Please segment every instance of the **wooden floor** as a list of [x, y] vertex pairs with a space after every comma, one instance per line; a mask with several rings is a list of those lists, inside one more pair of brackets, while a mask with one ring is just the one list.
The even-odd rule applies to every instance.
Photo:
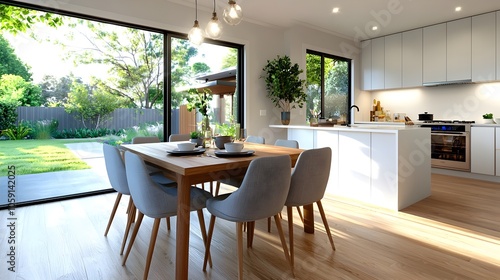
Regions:
[[[326, 197], [323, 201], [337, 249], [334, 253], [330, 247], [319, 216], [316, 215], [316, 235], [302, 233], [300, 219], [295, 218], [296, 279], [500, 279], [500, 184], [434, 174], [432, 178], [432, 196], [400, 212], [391, 212], [363, 205], [356, 205], [331, 197]], [[16, 209], [15, 273], [8, 271], [9, 250], [7, 224], [11, 221], [6, 210], [0, 212], [0, 218], [3, 222], [0, 239], [0, 279], [141, 279], [153, 220], [146, 217], [126, 266], [122, 266], [119, 251], [125, 220], [126, 199], [122, 203], [107, 238], [103, 234], [116, 193], [96, 196], [24, 207]], [[211, 252], [214, 266], [205, 273], [201, 269], [204, 250], [201, 240], [197, 218], [193, 213], [192, 220], [189, 279], [237, 279], [236, 243], [233, 223], [217, 220]], [[266, 230], [266, 221], [257, 221], [253, 248], [244, 252], [244, 272], [247, 279], [291, 279], [291, 273], [283, 255], [275, 226], [270, 234]], [[174, 279], [175, 245], [175, 221], [170, 232], [166, 232], [166, 225], [162, 223], [155, 250], [149, 279]], [[205, 219], [208, 225], [209, 216], [206, 211]], [[286, 210], [282, 215], [286, 221]]]

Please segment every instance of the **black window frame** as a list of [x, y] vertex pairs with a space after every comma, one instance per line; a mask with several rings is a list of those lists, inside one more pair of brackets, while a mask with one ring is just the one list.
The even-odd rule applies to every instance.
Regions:
[[347, 107], [347, 117], [346, 115], [347, 120], [351, 120], [351, 112], [349, 109], [352, 105], [352, 59], [338, 56], [330, 54], [309, 49], [306, 49], [306, 55], [308, 54], [320, 56], [321, 65], [320, 69], [321, 73], [320, 78], [321, 76], [321, 95], [320, 99], [321, 103], [321, 113], [320, 117], [325, 118], [325, 103], [325, 91], [326, 93], [325, 86], [325, 58], [327, 58], [339, 61], [343, 61], [348, 63], [348, 91], [347, 95], [348, 100]]

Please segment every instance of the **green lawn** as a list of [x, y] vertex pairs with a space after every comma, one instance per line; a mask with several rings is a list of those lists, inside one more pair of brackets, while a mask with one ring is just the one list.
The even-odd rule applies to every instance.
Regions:
[[69, 143], [88, 142], [96, 140], [94, 139], [50, 139], [48, 140], [10, 140], [0, 141], [0, 176], [7, 176], [7, 170], [8, 166], [15, 166], [16, 175], [30, 174], [59, 171], [88, 169], [90, 167], [71, 152], [64, 144]]

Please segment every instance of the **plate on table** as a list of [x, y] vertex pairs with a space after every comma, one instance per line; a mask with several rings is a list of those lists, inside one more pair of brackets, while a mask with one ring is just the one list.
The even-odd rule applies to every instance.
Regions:
[[254, 154], [256, 152], [253, 150], [243, 150], [239, 152], [228, 152], [225, 150], [218, 150], [214, 152], [215, 155], [219, 157], [239, 157], [250, 156]]
[[201, 148], [196, 148], [192, 150], [186, 151], [180, 151], [179, 149], [167, 150], [167, 153], [175, 156], [190, 155], [195, 155], [202, 154], [205, 152], [205, 148], [203, 148], [199, 147]]

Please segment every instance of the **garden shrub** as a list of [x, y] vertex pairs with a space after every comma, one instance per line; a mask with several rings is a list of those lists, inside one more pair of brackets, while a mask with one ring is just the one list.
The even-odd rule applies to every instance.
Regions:
[[23, 121], [22, 124], [30, 128], [31, 128], [31, 132], [29, 133], [29, 137], [35, 139], [50, 139], [55, 136], [59, 124], [58, 120], [53, 119], [53, 120], [30, 121]]
[[26, 138], [30, 132], [31, 130], [29, 127], [21, 125], [19, 125], [19, 126], [7, 129], [2, 131], [2, 135], [7, 137], [11, 140], [22, 140]]
[[14, 127], [17, 120], [17, 106], [15, 103], [3, 101], [0, 101], [0, 130], [3, 130]]

